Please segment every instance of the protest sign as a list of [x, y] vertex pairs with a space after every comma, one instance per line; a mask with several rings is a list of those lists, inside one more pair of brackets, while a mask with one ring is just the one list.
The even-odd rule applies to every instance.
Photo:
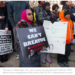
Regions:
[[12, 44], [11, 31], [8, 31], [8, 34], [6, 34], [5, 35], [4, 30], [0, 30], [0, 55], [1, 55], [13, 52], [12, 45]]
[[44, 30], [45, 29], [41, 26], [37, 27], [33, 27], [23, 28], [17, 28], [17, 32], [19, 40], [20, 46], [22, 51], [22, 55], [25, 56], [31, 55], [31, 54], [36, 52], [40, 50], [45, 47], [48, 47], [48, 43], [47, 40]]
[[73, 27], [74, 25], [73, 29], [73, 33], [75, 36], [75, 22], [73, 22]]
[[[73, 22], [73, 35], [75, 35], [75, 22]], [[73, 43], [75, 43], [75, 39], [73, 39], [71, 43], [75, 44]]]
[[65, 54], [65, 49], [66, 41], [67, 27], [67, 22], [56, 22], [52, 24], [50, 21], [46, 21], [46, 19], [43, 24], [43, 25], [46, 35], [50, 48], [47, 48], [47, 51], [40, 51], [43, 53], [52, 53]]

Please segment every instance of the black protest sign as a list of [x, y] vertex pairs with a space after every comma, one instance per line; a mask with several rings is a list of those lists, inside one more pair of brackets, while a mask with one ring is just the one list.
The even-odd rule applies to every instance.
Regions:
[[47, 39], [45, 34], [44, 29], [42, 26], [38, 26], [40, 27], [36, 27], [22, 28], [17, 28], [17, 32], [19, 40], [20, 45], [22, 52], [22, 54], [25, 56], [27, 56], [31, 53], [29, 52], [34, 52], [34, 53], [38, 51], [43, 49], [43, 47], [46, 47], [47, 49], [48, 45]]
[[11, 31], [8, 31], [8, 34], [4, 34], [4, 30], [0, 30], [0, 55], [8, 54], [9, 53], [13, 52], [12, 45], [12, 44]]

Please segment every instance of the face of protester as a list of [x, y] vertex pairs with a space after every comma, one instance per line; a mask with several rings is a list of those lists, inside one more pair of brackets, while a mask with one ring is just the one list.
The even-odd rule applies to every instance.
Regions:
[[67, 1], [66, 4], [71, 6], [72, 5], [72, 1]]
[[30, 9], [27, 13], [27, 18], [29, 21], [33, 21], [33, 14], [31, 10]]
[[50, 11], [50, 5], [47, 5], [45, 8], [46, 11]]
[[57, 8], [56, 6], [55, 11], [58, 11], [58, 7]]
[[66, 19], [70, 19], [70, 14], [67, 14], [65, 17]]

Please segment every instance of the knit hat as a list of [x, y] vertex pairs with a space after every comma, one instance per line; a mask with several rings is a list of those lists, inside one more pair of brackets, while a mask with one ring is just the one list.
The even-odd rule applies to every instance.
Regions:
[[70, 14], [70, 12], [67, 8], [64, 12], [64, 16], [67, 16], [65, 15]]
[[44, 10], [46, 6], [51, 4], [48, 2], [44, 2], [42, 7], [43, 7]]

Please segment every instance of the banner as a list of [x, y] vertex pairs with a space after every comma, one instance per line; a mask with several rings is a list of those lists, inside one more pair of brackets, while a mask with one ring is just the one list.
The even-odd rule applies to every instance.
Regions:
[[8, 34], [6, 34], [5, 35], [4, 30], [0, 30], [0, 55], [1, 55], [13, 52], [12, 45], [12, 44], [11, 31], [8, 31]]
[[22, 55], [25, 56], [31, 56], [36, 52], [43, 49], [43, 48], [47, 48], [48, 47], [48, 43], [47, 40], [44, 30], [45, 29], [41, 26], [37, 27], [33, 27], [23, 28], [17, 28], [17, 33], [19, 40], [20, 46], [22, 51]]
[[50, 21], [46, 21], [46, 19], [43, 24], [43, 25], [47, 38], [50, 48], [47, 48], [47, 51], [40, 51], [43, 53], [52, 53], [65, 54], [65, 49], [66, 41], [67, 27], [67, 22], [56, 22], [52, 24]]

